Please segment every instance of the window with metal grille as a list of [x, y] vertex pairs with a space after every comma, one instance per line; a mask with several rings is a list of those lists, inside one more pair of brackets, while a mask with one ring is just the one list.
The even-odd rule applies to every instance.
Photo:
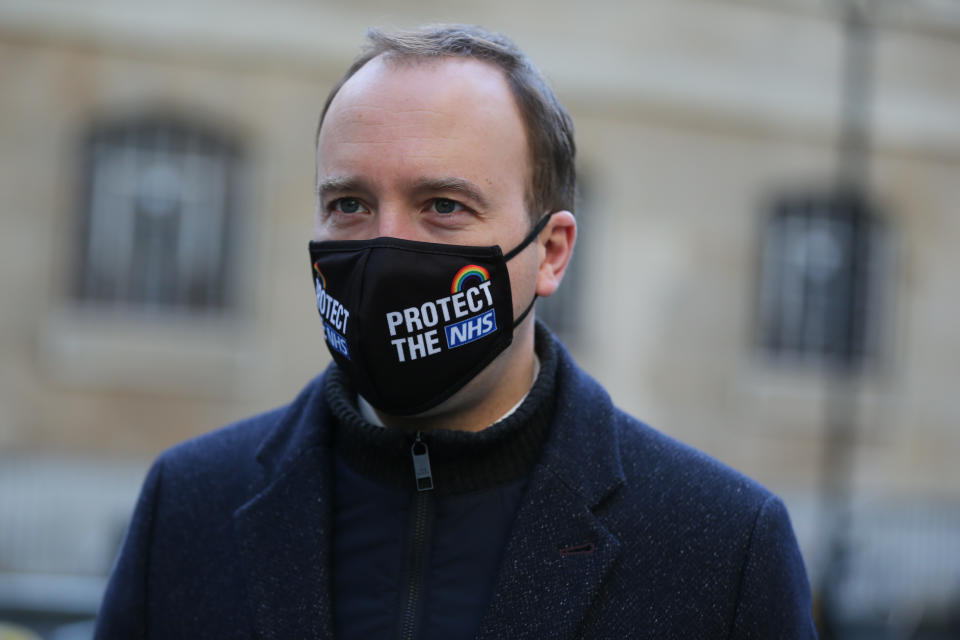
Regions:
[[82, 150], [86, 161], [85, 191], [82, 206], [82, 229], [75, 289], [76, 298], [85, 304], [148, 311], [175, 312], [204, 312], [224, 310], [232, 305], [229, 266], [237, 234], [237, 191], [242, 154], [239, 144], [228, 135], [183, 119], [164, 117], [144, 117], [93, 126]]
[[888, 253], [886, 227], [863, 198], [855, 194], [811, 194], [780, 199], [767, 218], [762, 238], [761, 256], [759, 338], [762, 348], [775, 356], [802, 361], [857, 368], [877, 357], [879, 345], [879, 330], [884, 282], [883, 274]]

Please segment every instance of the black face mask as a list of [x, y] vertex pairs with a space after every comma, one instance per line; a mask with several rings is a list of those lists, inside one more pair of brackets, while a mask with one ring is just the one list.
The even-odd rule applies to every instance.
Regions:
[[429, 410], [456, 393], [512, 343], [513, 331], [531, 310], [537, 295], [515, 321], [507, 262], [528, 246], [545, 226], [551, 215], [545, 215], [518, 246], [504, 256], [499, 246], [481, 247], [428, 243], [382, 237], [369, 240], [310, 242], [309, 247], [318, 308], [323, 324], [327, 346], [338, 366], [350, 377], [358, 392], [376, 408], [390, 415], [412, 415]]

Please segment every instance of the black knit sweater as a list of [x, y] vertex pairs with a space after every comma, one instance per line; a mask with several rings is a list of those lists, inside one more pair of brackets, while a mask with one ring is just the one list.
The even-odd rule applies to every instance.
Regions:
[[[540, 371], [526, 398], [514, 412], [502, 420], [478, 432], [456, 431], [439, 429], [423, 434], [428, 445], [435, 490], [439, 496], [474, 491], [514, 481], [526, 476], [536, 463], [546, 438], [554, 407], [554, 385], [557, 363], [556, 345], [538, 324], [536, 338], [537, 354], [540, 360]], [[397, 487], [411, 486], [413, 474], [410, 449], [414, 436], [408, 431], [381, 427], [368, 423], [357, 408], [357, 395], [346, 376], [333, 366], [326, 380], [326, 398], [337, 420], [335, 444], [338, 453], [357, 471], [384, 484]]]

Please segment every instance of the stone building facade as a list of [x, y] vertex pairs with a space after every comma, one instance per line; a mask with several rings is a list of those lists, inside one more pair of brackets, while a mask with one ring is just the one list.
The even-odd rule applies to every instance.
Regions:
[[[822, 476], [826, 406], [836, 386], [801, 357], [772, 353], [761, 345], [764, 228], [777, 202], [796, 194], [830, 191], [837, 175], [844, 42], [839, 3], [792, 0], [646, 0], [636, 3], [602, 2], [509, 3], [360, 2], [188, 3], [1, 1], [0, 12], [0, 461], [59, 458], [141, 469], [166, 446], [285, 402], [329, 361], [315, 313], [306, 252], [313, 212], [313, 136], [323, 97], [356, 53], [366, 26], [400, 27], [439, 21], [473, 22], [510, 33], [543, 69], [576, 121], [582, 179], [581, 236], [568, 289], [548, 314], [581, 362], [629, 412], [760, 480], [787, 497], [809, 562], [818, 551], [815, 506]], [[955, 502], [960, 494], [959, 297], [960, 256], [960, 10], [948, 2], [867, 3], [874, 29], [868, 184], [889, 229], [876, 284], [881, 292], [866, 312], [877, 340], [870, 365], [854, 386], [856, 430], [850, 472], [856, 496], [903, 498], [918, 495]], [[96, 176], [113, 176], [115, 191], [98, 192]], [[187, 226], [212, 210], [222, 216], [205, 227]]]

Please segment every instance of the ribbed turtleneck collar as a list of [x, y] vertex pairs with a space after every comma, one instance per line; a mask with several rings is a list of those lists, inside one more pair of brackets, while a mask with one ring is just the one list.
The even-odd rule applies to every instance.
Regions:
[[[496, 423], [478, 432], [468, 432], [438, 429], [424, 433], [422, 437], [428, 446], [435, 490], [438, 494], [445, 495], [474, 491], [517, 480], [527, 475], [536, 462], [547, 436], [553, 412], [557, 356], [553, 337], [539, 324], [536, 328], [536, 348], [540, 361], [540, 371], [525, 400], [513, 413]], [[364, 420], [356, 405], [356, 392], [345, 375], [337, 367], [331, 367], [326, 378], [324, 393], [336, 419], [335, 448], [352, 468], [381, 482], [399, 487], [414, 486], [413, 466], [410, 450], [415, 434], [397, 429], [377, 427]]]

